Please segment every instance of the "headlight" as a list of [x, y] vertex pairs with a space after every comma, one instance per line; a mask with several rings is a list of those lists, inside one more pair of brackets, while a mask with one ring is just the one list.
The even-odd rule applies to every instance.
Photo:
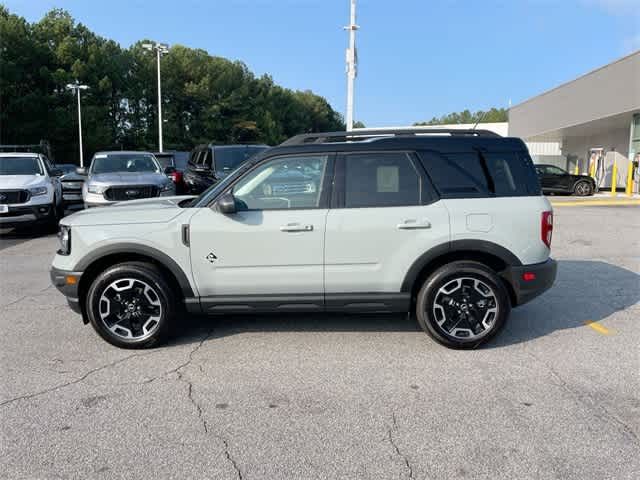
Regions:
[[166, 192], [172, 190], [173, 183], [166, 183], [161, 187], [161, 191], [164, 192]]
[[69, 255], [71, 247], [71, 227], [63, 225], [60, 225], [58, 236], [60, 247], [57, 253], [61, 255]]
[[89, 185], [88, 188], [88, 192], [94, 194], [102, 194], [108, 188], [105, 186], [93, 185]]
[[29, 191], [31, 195], [31, 196], [35, 196], [44, 195], [48, 193], [47, 187], [43, 186], [41, 187], [30, 188]]

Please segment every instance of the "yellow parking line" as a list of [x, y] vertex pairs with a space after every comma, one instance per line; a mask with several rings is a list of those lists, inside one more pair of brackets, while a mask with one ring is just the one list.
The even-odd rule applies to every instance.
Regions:
[[628, 205], [640, 205], [640, 200], [594, 200], [592, 201], [559, 201], [557, 202], [551, 201], [551, 203], [554, 207], [567, 206], [571, 207], [576, 206], [605, 206]]
[[602, 325], [594, 321], [585, 321], [585, 324], [590, 327], [597, 332], [604, 335], [611, 335], [613, 332]]

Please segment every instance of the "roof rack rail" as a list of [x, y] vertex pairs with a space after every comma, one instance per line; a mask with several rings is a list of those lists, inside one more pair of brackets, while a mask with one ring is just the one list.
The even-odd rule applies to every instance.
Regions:
[[286, 146], [299, 145], [311, 143], [328, 143], [334, 141], [346, 141], [352, 139], [367, 139], [376, 137], [393, 136], [439, 135], [462, 136], [493, 137], [501, 137], [496, 133], [488, 130], [478, 129], [426, 128], [404, 128], [400, 129], [368, 129], [361, 131], [355, 130], [349, 131], [299, 134], [283, 142], [280, 146]]

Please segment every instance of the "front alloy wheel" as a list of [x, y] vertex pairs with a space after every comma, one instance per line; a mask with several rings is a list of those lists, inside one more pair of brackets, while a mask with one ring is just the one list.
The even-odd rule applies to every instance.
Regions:
[[109, 267], [95, 278], [86, 296], [85, 309], [90, 322], [98, 334], [111, 344], [125, 348], [146, 348], [154, 346], [162, 342], [167, 338], [176, 309], [176, 298], [162, 271], [154, 265], [141, 262], [126, 262]]
[[162, 307], [159, 296], [155, 289], [145, 282], [135, 278], [124, 278], [111, 283], [103, 290], [99, 303], [99, 312], [100, 318], [106, 328], [113, 334], [124, 339], [132, 339], [140, 342], [152, 335], [159, 325], [162, 313]]

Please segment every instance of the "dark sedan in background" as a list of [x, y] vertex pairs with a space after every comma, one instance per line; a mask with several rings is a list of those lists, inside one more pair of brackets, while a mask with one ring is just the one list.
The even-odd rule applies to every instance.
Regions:
[[596, 190], [596, 184], [592, 177], [585, 175], [574, 175], [554, 165], [540, 164], [536, 164], [535, 168], [539, 178], [543, 193], [567, 193], [582, 196], [589, 196], [594, 194]]

